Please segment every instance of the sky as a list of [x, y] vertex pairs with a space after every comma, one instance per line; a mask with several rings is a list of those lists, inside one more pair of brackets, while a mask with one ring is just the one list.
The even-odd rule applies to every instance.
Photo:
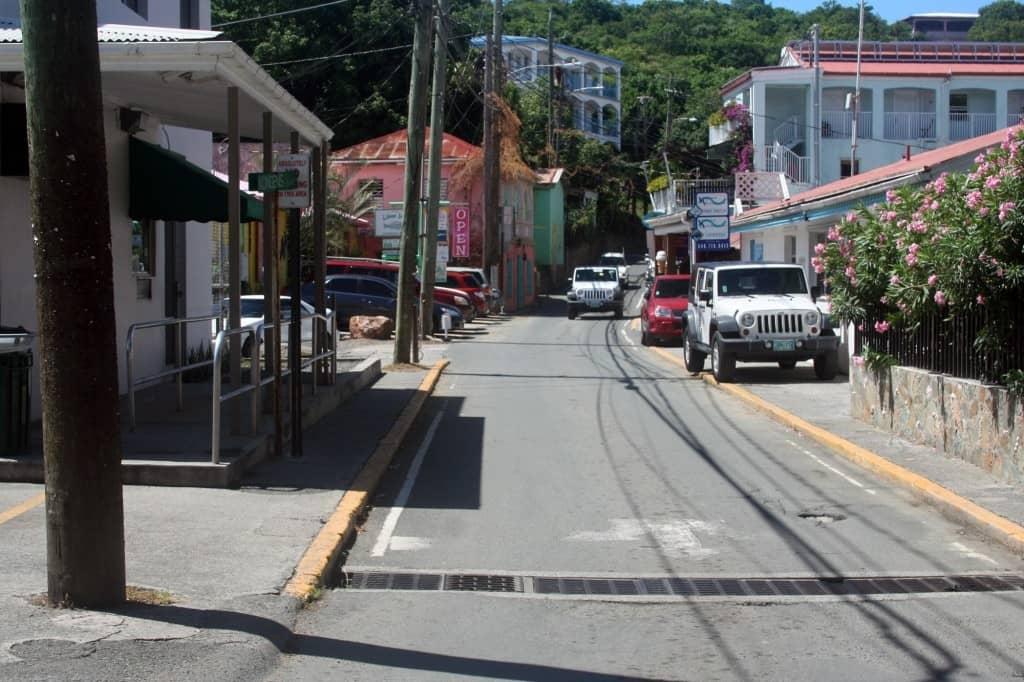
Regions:
[[[878, 0], [872, 1], [868, 0], [867, 4], [873, 7], [874, 11], [889, 23], [902, 19], [913, 13], [940, 12], [954, 12], [958, 13], [977, 12], [980, 7], [991, 4], [992, 0]], [[806, 12], [822, 4], [822, 0], [768, 0], [769, 5], [801, 12]], [[857, 6], [857, 3], [850, 0], [840, 0], [840, 4], [846, 6]]]

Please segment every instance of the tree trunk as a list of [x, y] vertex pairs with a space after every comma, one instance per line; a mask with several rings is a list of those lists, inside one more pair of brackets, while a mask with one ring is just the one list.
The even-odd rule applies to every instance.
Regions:
[[48, 589], [49, 603], [93, 607], [116, 605], [125, 600], [125, 565], [117, 366], [110, 221], [97, 37], [96, 0], [22, 0], [30, 166], [31, 221], [33, 225], [45, 468]]

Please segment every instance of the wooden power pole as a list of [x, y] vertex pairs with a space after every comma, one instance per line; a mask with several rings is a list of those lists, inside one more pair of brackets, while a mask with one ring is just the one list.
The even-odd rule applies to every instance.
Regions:
[[485, 248], [484, 259], [485, 267], [495, 265], [500, 266], [502, 239], [501, 231], [502, 215], [500, 195], [501, 116], [497, 107], [497, 101], [503, 88], [502, 67], [502, 47], [503, 13], [502, 0], [495, 0], [491, 40], [487, 63], [489, 67], [488, 92], [485, 98], [485, 107], [490, 110], [489, 135], [486, 135], [484, 151], [484, 202], [485, 206], [484, 239]]
[[[112, 606], [125, 601], [125, 557], [112, 254], [102, 99], [96, 31], [96, 0], [21, 0], [30, 163], [29, 185], [34, 251], [38, 320], [45, 473], [48, 595], [50, 603], [90, 607]], [[67, 286], [70, 281], [88, 286]]]
[[426, 232], [422, 248], [420, 315], [422, 334], [425, 339], [433, 332], [433, 304], [437, 250], [444, 124], [444, 105], [447, 61], [446, 0], [437, 0], [436, 6], [432, 100], [430, 115], [430, 125], [431, 137], [429, 146], [428, 181], [428, 198]]
[[426, 82], [430, 59], [432, 7], [431, 0], [415, 0], [416, 16], [414, 31], [408, 112], [402, 233], [400, 243], [400, 255], [394, 360], [395, 364], [411, 362], [416, 298], [414, 280], [416, 251], [419, 240], [421, 179], [425, 128]]

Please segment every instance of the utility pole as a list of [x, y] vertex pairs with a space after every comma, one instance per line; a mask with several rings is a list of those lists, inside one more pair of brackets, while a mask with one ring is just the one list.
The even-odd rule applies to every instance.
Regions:
[[820, 186], [820, 170], [821, 164], [820, 151], [821, 99], [820, 76], [821, 69], [820, 64], [820, 27], [817, 23], [812, 28], [813, 60], [813, 82], [812, 103], [813, 125], [811, 126], [813, 163], [812, 169], [814, 186]]
[[416, 297], [414, 280], [416, 249], [419, 240], [421, 179], [424, 138], [426, 94], [426, 75], [429, 68], [431, 44], [430, 40], [432, 13], [431, 0], [415, 0], [416, 14], [413, 44], [408, 111], [402, 234], [400, 244], [400, 255], [394, 362], [405, 364], [412, 362], [412, 348]]
[[668, 77], [668, 87], [665, 91], [667, 95], [666, 119], [665, 132], [663, 146], [663, 153], [667, 151], [671, 134], [671, 120], [672, 98], [676, 91], [673, 88], [673, 77], [670, 73]]
[[554, 59], [553, 38], [552, 27], [553, 9], [549, 8], [548, 22], [547, 27], [547, 54], [548, 74], [548, 88], [547, 115], [548, 119], [547, 134], [547, 153], [546, 155], [549, 167], [554, 167], [554, 98], [555, 88], [554, 83], [556, 70]]
[[859, 24], [857, 44], [855, 87], [852, 105], [853, 115], [851, 123], [851, 157], [850, 172], [852, 176], [858, 174], [857, 150], [858, 142], [858, 129], [860, 109], [861, 85], [861, 67], [865, 11], [864, 0], [859, 1]]
[[[21, 0], [20, 8], [23, 33], [30, 169], [29, 178], [30, 206], [33, 235], [42, 405], [47, 551], [47, 591], [50, 604], [92, 608], [119, 605], [126, 597], [123, 500], [110, 216], [98, 49], [96, 39], [97, 14], [95, 0]], [[67, 286], [70, 277], [89, 286]]]
[[490, 234], [487, 243], [489, 252], [488, 261], [497, 265], [499, 282], [502, 270], [501, 258], [503, 235], [502, 225], [503, 217], [500, 188], [501, 168], [501, 147], [502, 118], [497, 106], [503, 87], [503, 58], [502, 51], [503, 9], [502, 0], [495, 0], [492, 33], [492, 54], [490, 106], [492, 110], [491, 125], [491, 142], [492, 162], [490, 166], [491, 174], [487, 179], [486, 192], [487, 200], [491, 205], [491, 223], [489, 227]]
[[428, 199], [426, 233], [422, 248], [420, 319], [423, 339], [433, 333], [433, 320], [434, 290], [437, 250], [444, 124], [444, 101], [446, 86], [447, 53], [446, 0], [437, 0], [436, 9], [432, 98], [430, 125], [431, 137], [429, 146], [428, 187]]
[[494, 121], [492, 107], [493, 85], [493, 60], [492, 37], [489, 33], [485, 38], [485, 62], [483, 108], [483, 202], [481, 258], [481, 265], [489, 279], [490, 277], [490, 243], [493, 238], [490, 234], [493, 220], [494, 207], [491, 203], [490, 190], [490, 180], [494, 172], [493, 167], [495, 158], [493, 129]]

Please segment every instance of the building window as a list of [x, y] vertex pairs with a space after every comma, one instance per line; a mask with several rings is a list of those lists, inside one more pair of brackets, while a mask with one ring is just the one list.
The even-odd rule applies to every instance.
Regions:
[[749, 259], [756, 262], [763, 260], [763, 243], [753, 239], [749, 240]]
[[[440, 178], [440, 192], [439, 201], [447, 201], [449, 198], [448, 178]], [[422, 177], [422, 198], [429, 198], [429, 173], [424, 173]]]
[[155, 273], [155, 233], [153, 221], [149, 220], [132, 221], [132, 270], [135, 277], [138, 298], [152, 298], [152, 279]]
[[370, 178], [360, 180], [358, 185], [360, 193], [368, 193], [372, 196], [373, 200], [372, 204], [374, 208], [384, 208], [383, 189], [383, 180], [380, 178]]
[[850, 159], [840, 159], [840, 178], [846, 178], [859, 174], [859, 159], [854, 162]]
[[2, 103], [0, 107], [0, 176], [29, 176], [29, 170], [26, 109], [23, 103]]
[[181, 28], [190, 29], [200, 29], [199, 10], [199, 0], [181, 0], [180, 23]]
[[148, 18], [148, 0], [121, 0], [122, 4], [123, 4], [143, 18]]

